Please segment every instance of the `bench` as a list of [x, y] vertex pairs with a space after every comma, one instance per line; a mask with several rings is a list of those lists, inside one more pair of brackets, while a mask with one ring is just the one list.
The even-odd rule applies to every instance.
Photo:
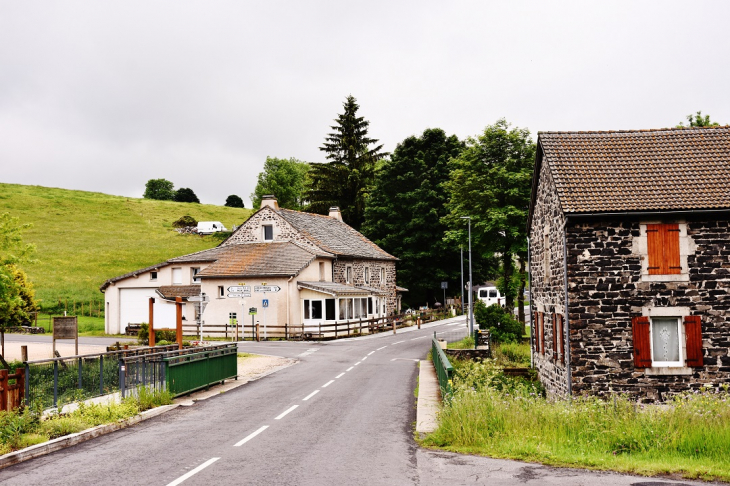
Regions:
[[131, 323], [127, 325], [126, 329], [125, 334], [129, 336], [136, 336], [138, 335], [140, 330], [141, 330], [141, 324], [131, 324]]

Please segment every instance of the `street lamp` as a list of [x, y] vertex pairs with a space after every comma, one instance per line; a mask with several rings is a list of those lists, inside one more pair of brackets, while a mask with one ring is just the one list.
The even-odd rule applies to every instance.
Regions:
[[473, 284], [472, 275], [472, 262], [471, 239], [471, 216], [463, 216], [459, 219], [468, 219], [469, 261], [469, 334], [473, 336], [474, 328], [473, 301], [473, 295], [472, 288]]

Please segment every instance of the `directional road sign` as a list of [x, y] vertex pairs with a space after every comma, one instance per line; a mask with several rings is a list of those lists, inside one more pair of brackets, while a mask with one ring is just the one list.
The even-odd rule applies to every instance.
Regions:
[[278, 292], [282, 289], [278, 286], [274, 285], [267, 285], [265, 286], [254, 286], [254, 292], [260, 293], [273, 292]]
[[251, 287], [249, 286], [229, 286], [227, 290], [228, 290], [228, 292], [236, 293], [247, 292], [251, 292]]
[[250, 298], [252, 293], [248, 292], [237, 292], [235, 293], [229, 293], [226, 295], [230, 298]]

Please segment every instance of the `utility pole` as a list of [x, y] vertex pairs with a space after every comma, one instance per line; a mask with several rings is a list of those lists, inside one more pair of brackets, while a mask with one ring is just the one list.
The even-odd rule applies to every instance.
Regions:
[[463, 257], [463, 247], [464, 246], [460, 245], [461, 259], [461, 306], [462, 314], [464, 314], [464, 278]]
[[472, 288], [473, 284], [472, 275], [472, 260], [471, 237], [471, 216], [463, 216], [459, 219], [467, 219], [468, 221], [469, 260], [469, 290], [468, 288], [469, 296], [469, 332], [471, 336], [474, 331], [473, 301], [473, 297]]

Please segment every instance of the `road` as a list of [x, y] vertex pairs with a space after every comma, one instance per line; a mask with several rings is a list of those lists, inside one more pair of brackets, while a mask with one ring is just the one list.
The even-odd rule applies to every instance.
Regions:
[[182, 407], [137, 425], [31, 461], [0, 471], [2, 485], [98, 485], [216, 485], [221, 484], [274, 485], [409, 485], [480, 484], [601, 485], [680, 484], [669, 481], [648, 480], [631, 476], [549, 468], [538, 465], [419, 449], [413, 439], [417, 361], [426, 356], [434, 330], [439, 332], [466, 331], [462, 318], [419, 330], [414, 329], [326, 343], [245, 343], [239, 347], [244, 351], [299, 358], [299, 364], [190, 407]]

